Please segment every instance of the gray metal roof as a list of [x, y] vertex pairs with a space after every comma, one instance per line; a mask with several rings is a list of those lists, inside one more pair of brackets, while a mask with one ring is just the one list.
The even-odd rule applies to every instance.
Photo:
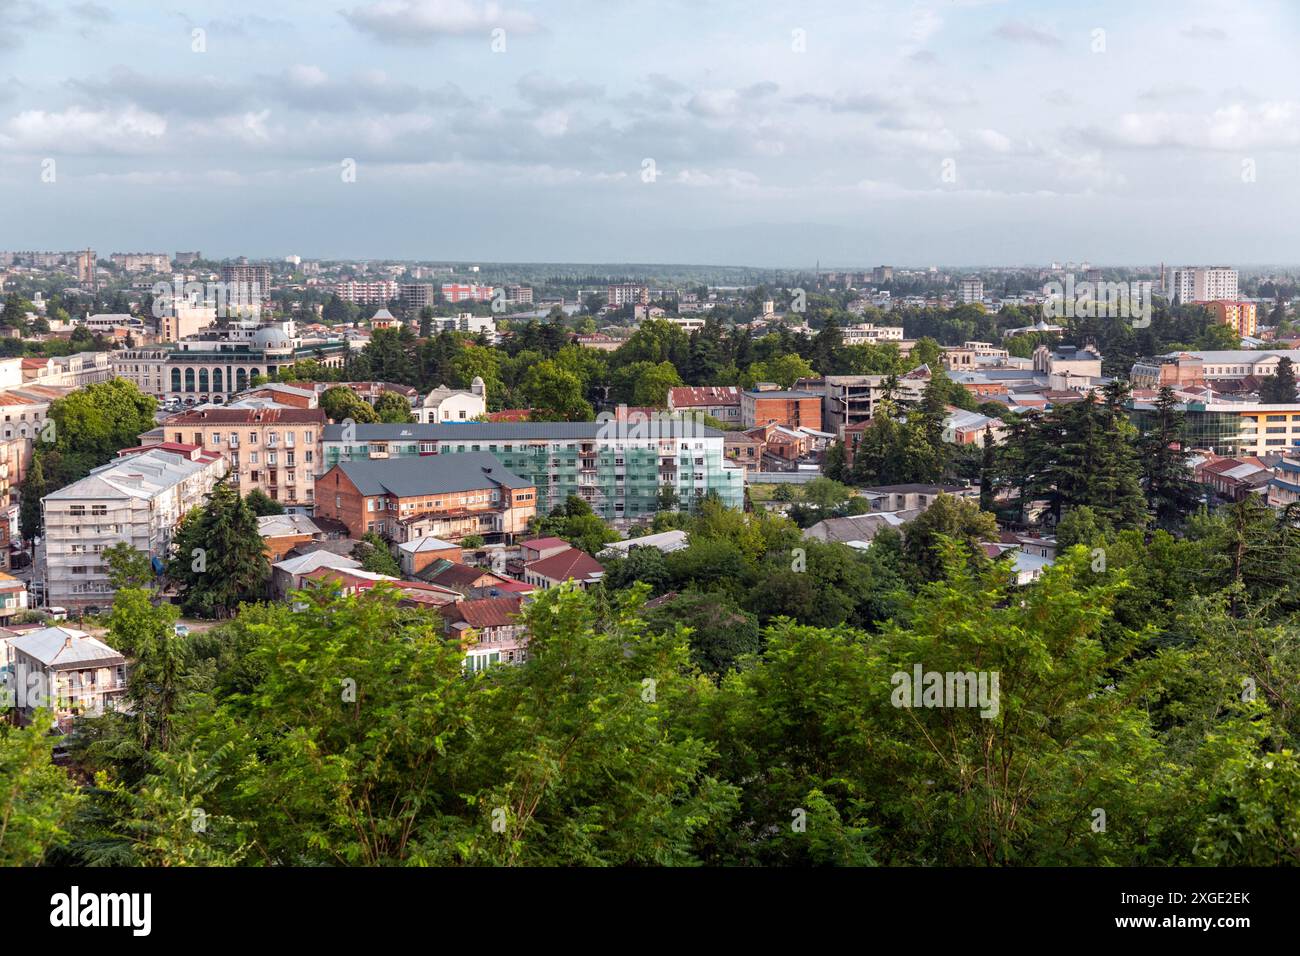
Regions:
[[48, 667], [56, 669], [65, 669], [98, 662], [105, 664], [123, 662], [124, 656], [101, 641], [79, 630], [57, 626], [52, 626], [23, 634], [10, 640], [10, 646], [29, 655]]
[[[595, 440], [604, 436], [615, 440], [639, 437], [636, 422], [551, 422], [493, 423], [467, 422], [463, 423], [415, 424], [354, 424], [354, 437], [358, 442], [381, 441], [526, 441]], [[647, 437], [723, 437], [723, 431], [692, 421], [685, 422], [668, 419], [656, 420], [641, 427]], [[324, 426], [323, 437], [326, 442], [342, 442], [344, 425], [332, 424]]]
[[[338, 466], [364, 496], [390, 494], [400, 497], [409, 497], [474, 490], [497, 485], [512, 489], [533, 487], [533, 483], [522, 478], [505, 469], [493, 455], [487, 452], [470, 452], [460, 454], [342, 462]], [[317, 493], [322, 494], [321, 481], [317, 481]]]

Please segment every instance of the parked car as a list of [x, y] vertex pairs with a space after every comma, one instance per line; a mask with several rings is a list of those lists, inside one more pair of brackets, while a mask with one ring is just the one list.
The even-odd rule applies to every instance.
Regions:
[[179, 637], [184, 637], [189, 635], [190, 631], [189, 627], [184, 624], [177, 623], [174, 626], [175, 635]]

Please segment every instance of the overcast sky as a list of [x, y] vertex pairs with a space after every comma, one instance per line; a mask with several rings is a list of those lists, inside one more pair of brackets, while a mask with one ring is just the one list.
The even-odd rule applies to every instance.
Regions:
[[[1300, 263], [1300, 3], [1246, 0], [1079, 2], [661, 0], [293, 0], [221, 2], [0, 0], [0, 249], [95, 247], [99, 252], [198, 249], [209, 255], [783, 265], [954, 264], [1211, 262]], [[355, 160], [355, 181], [345, 181], [345, 160]]]

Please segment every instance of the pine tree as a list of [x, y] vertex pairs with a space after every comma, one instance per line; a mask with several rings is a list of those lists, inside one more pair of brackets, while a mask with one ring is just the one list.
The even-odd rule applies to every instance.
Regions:
[[1183, 414], [1177, 410], [1177, 402], [1172, 389], [1165, 385], [1159, 391], [1155, 406], [1155, 416], [1151, 428], [1140, 442], [1142, 474], [1149, 509], [1154, 516], [1157, 526], [1168, 529], [1181, 525], [1188, 514], [1195, 508], [1199, 498], [1196, 487], [1186, 464], [1187, 455], [1182, 446]]
[[1273, 374], [1264, 380], [1260, 389], [1260, 399], [1263, 404], [1293, 404], [1297, 399], [1297, 383], [1293, 364], [1291, 358], [1283, 357], [1278, 364]]
[[225, 618], [233, 615], [240, 603], [262, 599], [271, 573], [254, 512], [224, 477], [212, 490], [204, 507], [192, 511], [183, 518], [174, 537], [174, 549], [167, 568], [167, 575], [180, 586], [182, 607], [185, 613], [208, 618]]

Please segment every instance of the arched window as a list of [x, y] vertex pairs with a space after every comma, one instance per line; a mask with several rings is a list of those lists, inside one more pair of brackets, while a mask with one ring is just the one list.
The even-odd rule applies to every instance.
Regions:
[[184, 373], [185, 377], [185, 392], [191, 392], [195, 391], [195, 374], [193, 368], [187, 368]]
[[199, 370], [198, 377], [199, 387], [199, 391], [203, 393], [208, 393], [210, 389], [209, 369], [204, 368]]
[[219, 368], [213, 370], [212, 375], [213, 376], [212, 383], [213, 392], [224, 393], [223, 380], [223, 370]]
[[243, 391], [247, 386], [247, 374], [245, 369], [241, 367], [235, 371], [235, 391]]
[[181, 372], [179, 368], [173, 368], [171, 371], [171, 391], [176, 392], [181, 391]]

